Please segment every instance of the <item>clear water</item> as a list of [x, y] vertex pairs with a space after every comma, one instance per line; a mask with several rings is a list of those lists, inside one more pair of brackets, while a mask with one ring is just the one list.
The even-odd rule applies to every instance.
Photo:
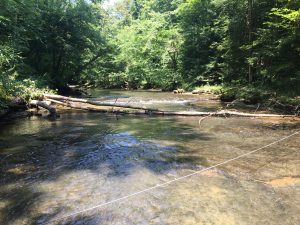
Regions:
[[[68, 214], [98, 205], [193, 172], [224, 161], [275, 141], [300, 129], [300, 120], [270, 120], [231, 118], [208, 118], [198, 125], [199, 118], [171, 117], [125, 116], [79, 112], [61, 114], [60, 118], [54, 121], [35, 117], [0, 124], [0, 224], [106, 224], [281, 224], [300, 224], [300, 135], [251, 155], [215, 169], [121, 201], [65, 219], [53, 221]], [[175, 99], [174, 95], [165, 93], [154, 93], [118, 92], [122, 96], [129, 95], [145, 101], [150, 98], [156, 100]], [[114, 92], [99, 92], [93, 96], [112, 96]]]
[[109, 90], [95, 89], [89, 91], [95, 100], [103, 100], [114, 103], [115, 101], [129, 104], [138, 106], [142, 105], [148, 108], [154, 109], [169, 110], [173, 110], [177, 111], [182, 110], [190, 110], [213, 111], [225, 105], [219, 102], [211, 100], [212, 95], [192, 95], [187, 93], [181, 94], [173, 94], [168, 92], [150, 91], [131, 91], [113, 90]]

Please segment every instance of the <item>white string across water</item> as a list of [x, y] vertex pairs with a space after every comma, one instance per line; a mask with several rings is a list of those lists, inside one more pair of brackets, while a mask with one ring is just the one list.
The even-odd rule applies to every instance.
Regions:
[[145, 189], [125, 196], [106, 202], [101, 204], [72, 213], [69, 214], [65, 216], [51, 220], [50, 221], [45, 223], [45, 224], [49, 224], [71, 217], [90, 211], [107, 205], [121, 201], [140, 194], [168, 185], [175, 182], [201, 173], [205, 171], [207, 171], [228, 163], [239, 159], [259, 151], [268, 147], [272, 146], [292, 137], [300, 133], [300, 131], [298, 131], [294, 133], [269, 144], [249, 152], [230, 159], [223, 162], [210, 167], [205, 168], [201, 170], [196, 171], [187, 175], [176, 178], [171, 180]]

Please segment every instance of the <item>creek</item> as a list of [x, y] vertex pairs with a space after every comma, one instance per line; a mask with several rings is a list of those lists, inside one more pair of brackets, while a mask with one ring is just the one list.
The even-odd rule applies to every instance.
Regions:
[[[190, 173], [225, 161], [278, 140], [300, 130], [300, 120], [290, 119], [258, 119], [233, 117], [227, 118], [206, 118], [199, 127], [198, 117], [162, 117], [101, 114], [78, 111], [67, 111], [60, 114], [60, 118], [53, 120], [37, 117], [26, 118], [0, 123], [0, 224], [6, 225], [15, 224], [86, 224], [209, 224], [300, 224], [300, 134], [256, 153], [203, 173], [139, 195], [70, 217], [50, 222], [55, 219], [125, 196]], [[89, 91], [94, 99], [108, 99], [129, 102], [134, 104], [173, 110], [194, 110], [211, 111], [223, 107], [221, 103], [209, 100], [209, 96], [175, 95], [168, 93], [154, 92], [98, 90]]]

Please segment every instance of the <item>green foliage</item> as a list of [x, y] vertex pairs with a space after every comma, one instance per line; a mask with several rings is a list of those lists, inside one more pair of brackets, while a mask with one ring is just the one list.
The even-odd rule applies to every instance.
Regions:
[[229, 102], [234, 100], [237, 99], [242, 99], [246, 102], [250, 104], [255, 104], [257, 103], [266, 101], [271, 97], [275, 95], [276, 94], [270, 91], [272, 90], [266, 90], [265, 88], [252, 85], [245, 86], [237, 85], [229, 85], [231, 86], [226, 86], [222, 88], [221, 93], [221, 100]]
[[10, 89], [9, 87], [10, 93], [8, 94], [18, 96], [25, 100], [27, 102], [32, 99], [38, 99], [42, 97], [45, 93], [53, 94], [57, 92], [55, 91], [44, 87], [40, 85], [40, 81], [38, 81], [30, 79], [26, 79], [22, 80], [10, 80]]
[[253, 43], [253, 48], [257, 55], [261, 65], [259, 65], [259, 78], [261, 82], [266, 83], [280, 91], [281, 91], [289, 87], [288, 92], [294, 92], [295, 95], [300, 93], [300, 67], [299, 63], [300, 53], [300, 22], [299, 11], [300, 5], [299, 1], [290, 0], [292, 1], [284, 1], [280, 3], [281, 8], [273, 8], [268, 12], [267, 20], [258, 31], [258, 37]]
[[111, 62], [115, 70], [107, 70], [107, 74], [99, 76], [103, 79], [98, 79], [104, 86], [138, 88], [158, 87], [167, 90], [180, 87], [188, 89], [201, 85], [225, 84], [227, 86], [238, 86], [237, 91], [245, 92], [245, 96], [253, 96], [257, 95], [250, 89], [254, 86], [265, 87], [279, 93], [289, 87], [289, 95], [299, 95], [300, 64], [298, 63], [300, 50], [299, 13], [299, 1], [293, 0], [272, 0], [268, 1], [240, 0], [189, 0], [185, 1], [177, 0], [170, 1], [160, 0], [128, 0], [119, 1], [108, 20], [113, 25], [114, 35], [110, 37], [110, 42], [115, 48]]
[[[37, 0], [23, 0], [19, 1], [9, 0], [4, 0], [0, 2], [0, 39], [1, 43], [0, 54], [1, 95], [6, 95], [7, 92], [13, 93], [6, 80], [21, 82], [29, 78], [33, 80], [43, 80], [52, 88], [56, 88], [63, 89], [67, 84], [84, 82], [91, 66], [100, 58], [106, 54], [108, 48], [106, 44], [105, 39], [102, 35], [103, 31], [103, 11], [101, 8], [100, 1], [94, 1], [76, 0], [72, 1], [66, 0], [55, 0], [49, 1]], [[25, 82], [24, 86], [33, 86]]]
[[[261, 100], [274, 95], [274, 93], [295, 96], [300, 94], [300, 0], [264, 0], [260, 1], [248, 0], [119, 0], [115, 6], [105, 11], [102, 7], [101, 1], [73, 0], [53, 0], [49, 1], [39, 0], [1, 0], [0, 5], [0, 98], [18, 95], [28, 96], [27, 90], [35, 91], [39, 87], [47, 86], [63, 90], [70, 83], [100, 85], [104, 87], [123, 88], [160, 88], [167, 90], [183, 87], [187, 89], [197, 86], [210, 85], [201, 88], [224, 84], [224, 96], [248, 98], [252, 101]], [[260, 90], [268, 90], [268, 94], [263, 94]]]
[[[126, 17], [122, 17], [115, 21], [117, 30], [116, 35], [111, 41], [118, 49], [114, 62], [120, 70], [111, 72], [105, 79], [114, 82], [109, 86], [116, 86], [117, 83], [122, 83], [121, 87], [136, 88], [160, 88], [167, 90], [181, 86], [182, 82], [181, 74], [179, 70], [179, 57], [182, 40], [178, 27], [172, 21], [173, 12], [167, 11], [168, 7], [164, 10], [159, 6], [172, 4], [169, 2], [156, 1], [131, 1], [132, 5], [136, 4], [140, 5], [138, 12], [130, 7], [125, 7], [130, 12], [124, 12], [124, 6], [122, 9], [122, 15], [127, 15]], [[130, 4], [128, 1], [124, 3]], [[104, 82], [105, 84], [111, 82]]]
[[0, 46], [0, 99], [7, 99], [13, 96], [17, 96], [21, 97], [25, 100], [28, 101], [31, 99], [40, 97], [43, 93], [53, 93], [55, 92], [47, 88], [42, 88], [47, 85], [42, 84], [41, 79], [35, 80], [29, 78], [25, 79], [19, 79], [19, 75], [18, 72], [19, 68], [23, 68], [22, 59], [19, 54], [16, 53], [14, 49], [8, 46]]
[[221, 85], [205, 85], [198, 87], [194, 88], [194, 90], [199, 92], [203, 92], [208, 93], [206, 92], [217, 94], [221, 94], [223, 89], [223, 86]]
[[16, 79], [15, 78], [17, 75], [17, 70], [18, 66], [20, 66], [21, 57], [16, 53], [15, 49], [11, 47], [8, 45], [4, 45], [0, 46], [0, 99], [5, 99], [10, 96], [13, 92], [12, 88], [15, 86], [11, 82]]
[[187, 82], [197, 85], [208, 83], [220, 83], [223, 75], [222, 74], [223, 60], [221, 56], [223, 40], [225, 33], [224, 23], [226, 26], [227, 19], [221, 15], [220, 16], [221, 8], [219, 2], [215, 2], [206, 0], [194, 0], [192, 1], [187, 1], [179, 6], [178, 12], [180, 20], [181, 32], [184, 38], [184, 42], [182, 48], [182, 71]]

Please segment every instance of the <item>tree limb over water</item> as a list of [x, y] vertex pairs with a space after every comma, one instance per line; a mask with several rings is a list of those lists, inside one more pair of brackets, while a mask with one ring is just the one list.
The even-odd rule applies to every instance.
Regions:
[[32, 100], [30, 103], [30, 105], [37, 107], [40, 107], [45, 109], [49, 111], [50, 115], [51, 116], [55, 116], [57, 115], [56, 111], [56, 107], [55, 109], [52, 105], [51, 107], [51, 101], [49, 105], [49, 102], [45, 101]]
[[150, 115], [183, 116], [214, 116], [225, 117], [229, 116], [246, 117], [296, 117], [292, 115], [265, 114], [258, 114], [238, 112], [237, 111], [223, 110], [216, 112], [211, 112], [189, 111], [169, 111], [154, 109], [138, 106], [134, 106], [124, 103], [116, 103], [118, 102], [113, 103], [102, 101], [96, 101], [84, 99], [67, 97], [66, 96], [45, 94], [44, 96], [45, 100], [49, 101], [55, 104], [75, 109], [92, 111], [95, 112], [113, 113], [141, 115], [142, 114]]

